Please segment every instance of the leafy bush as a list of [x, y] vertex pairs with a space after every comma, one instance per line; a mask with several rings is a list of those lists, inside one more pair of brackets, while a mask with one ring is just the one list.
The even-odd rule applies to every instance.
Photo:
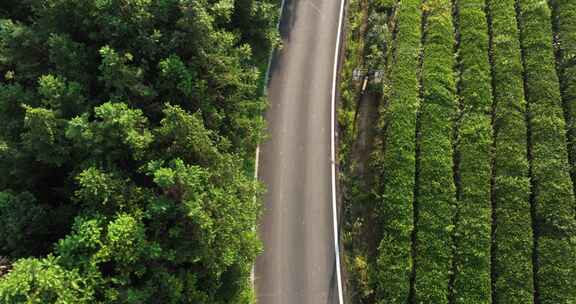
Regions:
[[555, 29], [557, 52], [557, 68], [559, 73], [560, 79], [562, 98], [567, 120], [568, 133], [569, 155], [571, 163], [571, 168], [573, 183], [576, 179], [576, 83], [576, 2], [568, 0], [550, 0], [549, 2], [553, 10], [553, 22]]
[[461, 0], [457, 2], [459, 42], [459, 93], [461, 100], [456, 143], [457, 163], [457, 203], [455, 235], [455, 271], [453, 287], [455, 303], [489, 303], [491, 299], [490, 255], [491, 249], [491, 210], [490, 195], [492, 130], [491, 121], [492, 98], [490, 68], [488, 54], [489, 44], [487, 20], [485, 13], [485, 0]]
[[493, 202], [494, 206], [493, 239], [493, 292], [496, 303], [532, 303], [534, 289], [532, 260], [533, 246], [532, 221], [529, 197], [530, 193], [530, 180], [528, 175], [527, 142], [526, 103], [524, 96], [522, 72], [523, 72], [519, 37], [514, 0], [495, 0], [488, 2], [492, 33], [491, 46], [494, 96], [494, 161]]
[[378, 192], [377, 212], [379, 225], [383, 234], [378, 247], [377, 267], [374, 272], [373, 280], [375, 284], [376, 298], [380, 303], [403, 303], [407, 301], [410, 287], [409, 279], [412, 269], [411, 246], [411, 236], [413, 228], [413, 194], [415, 174], [415, 163], [416, 147], [415, 143], [416, 123], [416, 111], [419, 105], [417, 70], [421, 33], [420, 29], [421, 21], [420, 1], [410, 0], [399, 3], [394, 59], [391, 63], [390, 86], [389, 95], [386, 96], [385, 115], [381, 117], [380, 128], [383, 132], [385, 151], [374, 160], [377, 172], [380, 176]]
[[574, 241], [576, 234], [575, 208], [573, 186], [569, 174], [568, 156], [565, 136], [566, 126], [561, 105], [561, 98], [552, 42], [551, 13], [546, 2], [534, 0], [519, 0], [518, 5], [522, 46], [525, 52], [523, 57], [526, 97], [528, 105], [530, 136], [530, 151], [532, 174], [532, 187], [536, 242], [536, 273], [538, 300], [542, 304], [569, 303], [576, 299], [576, 246]]
[[421, 80], [422, 102], [419, 112], [419, 127], [417, 139], [418, 151], [417, 166], [418, 170], [415, 190], [416, 212], [415, 258], [414, 299], [415, 303], [448, 303], [450, 273], [452, 265], [452, 239], [455, 202], [456, 195], [453, 174], [453, 144], [452, 135], [457, 107], [455, 76], [453, 70], [454, 64], [453, 47], [455, 42], [451, 2], [446, 0], [425, 1], [427, 17], [425, 25]]

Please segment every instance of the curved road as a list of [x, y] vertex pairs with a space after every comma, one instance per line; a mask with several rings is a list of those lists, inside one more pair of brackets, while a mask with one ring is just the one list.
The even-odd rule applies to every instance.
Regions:
[[258, 304], [339, 304], [339, 295], [334, 234], [331, 147], [331, 122], [335, 59], [342, 0], [286, 0], [280, 24], [283, 47], [275, 55], [272, 61], [268, 91], [270, 103], [266, 116], [269, 125], [270, 139], [261, 147], [259, 173], [260, 178], [269, 189], [265, 196], [264, 215], [259, 229], [264, 245], [264, 252], [257, 260], [255, 268], [255, 282]]

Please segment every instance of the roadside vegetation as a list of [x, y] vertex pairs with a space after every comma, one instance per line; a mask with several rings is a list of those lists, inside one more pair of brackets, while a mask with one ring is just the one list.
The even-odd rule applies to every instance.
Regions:
[[266, 103], [261, 90], [268, 55], [277, 40], [278, 2], [273, 0], [123, 1], [79, 1], [73, 0], [19, 1], [6, 0], [0, 4], [0, 213], [0, 303], [253, 303], [250, 271], [261, 246], [254, 228], [260, 213], [259, 197], [263, 188], [253, 180], [253, 158], [255, 147], [263, 139], [265, 126], [262, 116]]
[[[342, 70], [342, 101], [338, 114], [340, 141], [339, 161], [342, 169], [340, 178], [344, 187], [343, 198], [345, 202], [354, 200], [354, 204], [344, 204], [343, 213], [344, 223], [343, 244], [345, 248], [344, 262], [347, 267], [348, 296], [354, 303], [374, 303], [375, 299], [374, 276], [378, 234], [381, 229], [375, 226], [377, 218], [374, 212], [374, 194], [371, 190], [374, 184], [374, 172], [371, 168], [370, 154], [374, 146], [380, 144], [377, 134], [377, 113], [383, 93], [383, 85], [389, 81], [382, 78], [382, 82], [368, 81], [365, 90], [363, 90], [364, 81], [370, 72], [386, 70], [391, 56], [391, 45], [395, 16], [392, 1], [382, 1], [376, 4], [366, 0], [352, 0], [349, 4], [345, 61]], [[355, 72], [363, 71], [361, 77], [354, 77]]]
[[[573, 182], [574, 172], [574, 96], [576, 7], [572, 1], [554, 0], [485, 0], [365, 1], [358, 0], [350, 2], [346, 55], [342, 77], [342, 105], [339, 113], [344, 214], [344, 246], [351, 303], [557, 303], [570, 304], [576, 299], [575, 272], [576, 207]], [[382, 72], [382, 82], [369, 78], [367, 89], [352, 71], [376, 69]], [[370, 39], [375, 27], [382, 30], [382, 40]], [[373, 53], [381, 56], [376, 68], [370, 65]], [[374, 105], [371, 116], [365, 113], [367, 101]], [[374, 134], [368, 143], [364, 134]]]

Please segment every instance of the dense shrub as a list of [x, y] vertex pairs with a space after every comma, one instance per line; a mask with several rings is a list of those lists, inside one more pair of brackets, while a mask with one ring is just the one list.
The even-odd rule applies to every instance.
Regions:
[[377, 156], [376, 163], [381, 176], [379, 182], [379, 201], [377, 205], [378, 220], [383, 234], [378, 249], [377, 267], [373, 279], [375, 283], [376, 297], [379, 303], [404, 303], [408, 298], [410, 286], [409, 279], [412, 269], [411, 244], [411, 236], [413, 228], [413, 194], [415, 179], [415, 155], [416, 111], [419, 105], [418, 86], [418, 60], [421, 36], [421, 18], [420, 1], [416, 0], [401, 1], [398, 6], [397, 34], [389, 78], [389, 87], [383, 118], [385, 134], [381, 134], [384, 138], [385, 152]]
[[567, 120], [568, 133], [569, 155], [571, 162], [571, 167], [573, 183], [576, 179], [576, 2], [569, 0], [550, 0], [549, 2], [553, 10], [553, 23], [556, 36], [557, 55], [557, 69], [559, 73], [563, 103]]
[[455, 303], [489, 303], [491, 298], [490, 254], [491, 248], [491, 211], [490, 194], [492, 133], [490, 116], [492, 104], [491, 79], [488, 52], [489, 45], [487, 19], [485, 13], [485, 0], [459, 0], [456, 7], [458, 18], [457, 22], [460, 41], [458, 50], [460, 71], [459, 80], [460, 108], [456, 147], [458, 160], [457, 165], [457, 194], [458, 198], [456, 216], [455, 238], [456, 244], [453, 295]]
[[530, 182], [528, 174], [526, 108], [523, 86], [521, 52], [514, 0], [492, 0], [488, 2], [492, 33], [491, 44], [494, 98], [494, 115], [493, 119], [494, 137], [494, 167], [493, 202], [494, 206], [493, 257], [494, 299], [496, 303], [533, 303], [533, 272], [532, 261], [533, 241], [531, 211], [529, 198], [530, 192]]
[[419, 127], [417, 142], [419, 152], [417, 161], [419, 170], [416, 182], [416, 241], [414, 303], [448, 303], [449, 280], [452, 263], [452, 244], [453, 221], [456, 194], [453, 176], [453, 152], [452, 133], [457, 104], [455, 80], [453, 69], [454, 65], [453, 47], [454, 43], [451, 0], [432, 0], [425, 2], [427, 16], [424, 36], [422, 70], [422, 102], [419, 112]]
[[576, 299], [576, 245], [574, 241], [576, 230], [574, 197], [572, 183], [570, 178], [565, 134], [566, 128], [561, 102], [558, 77], [556, 73], [552, 40], [553, 41], [549, 7], [546, 2], [535, 0], [519, 0], [518, 5], [525, 77], [525, 91], [529, 115], [531, 168], [532, 172], [532, 186], [536, 241], [536, 285], [540, 303], [546, 304], [571, 303]]

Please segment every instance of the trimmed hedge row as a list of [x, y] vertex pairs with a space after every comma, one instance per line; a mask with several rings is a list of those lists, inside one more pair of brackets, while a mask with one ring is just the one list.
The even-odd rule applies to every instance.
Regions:
[[518, 5], [522, 46], [524, 51], [523, 55], [526, 98], [528, 103], [530, 135], [529, 142], [531, 154], [533, 206], [536, 225], [536, 247], [537, 263], [536, 268], [537, 292], [541, 304], [552, 304], [573, 303], [576, 298], [576, 242], [574, 242], [576, 226], [572, 183], [570, 178], [565, 133], [565, 122], [562, 109], [558, 78], [555, 67], [550, 10], [546, 2], [539, 0], [518, 0]]
[[453, 55], [455, 39], [452, 18], [451, 0], [427, 0], [424, 5], [428, 12], [426, 24], [422, 66], [422, 102], [419, 119], [418, 148], [420, 152], [417, 160], [419, 169], [417, 180], [416, 200], [417, 216], [415, 225], [416, 233], [416, 241], [414, 303], [448, 303], [450, 273], [452, 262], [452, 238], [454, 209], [456, 194], [453, 175], [453, 147], [452, 138], [453, 122], [457, 107], [456, 88], [453, 70], [455, 61]]
[[573, 180], [576, 180], [576, 1], [572, 0], [549, 0], [553, 11], [555, 28], [558, 41], [558, 69], [560, 76], [561, 90], [567, 120], [569, 150]]
[[490, 270], [491, 248], [491, 205], [490, 196], [492, 131], [490, 114], [492, 105], [491, 74], [488, 55], [488, 30], [484, 0], [458, 0], [456, 4], [458, 19], [458, 29], [460, 34], [459, 49], [460, 80], [459, 87], [461, 102], [461, 118], [459, 122], [456, 149], [458, 154], [457, 173], [458, 201], [457, 205], [455, 245], [455, 275], [453, 285], [453, 303], [491, 303], [491, 277]]
[[405, 0], [398, 4], [398, 18], [395, 51], [389, 78], [390, 79], [388, 96], [384, 118], [386, 126], [383, 136], [385, 152], [375, 161], [382, 175], [380, 181], [378, 214], [383, 236], [378, 248], [377, 267], [374, 274], [376, 299], [382, 303], [403, 303], [407, 301], [410, 288], [409, 278], [412, 270], [411, 245], [411, 236], [413, 229], [413, 193], [415, 181], [415, 149], [416, 113], [419, 103], [418, 89], [419, 85], [417, 74], [421, 34], [421, 19], [420, 0]]
[[495, 108], [493, 121], [494, 135], [494, 177], [493, 194], [494, 212], [493, 265], [493, 289], [495, 303], [510, 304], [526, 304], [533, 303], [534, 297], [532, 258], [533, 242], [531, 210], [529, 197], [530, 193], [529, 165], [527, 155], [526, 103], [524, 99], [522, 61], [517, 20], [516, 21], [515, 0], [488, 0], [489, 12], [492, 32], [491, 45], [494, 99]]

